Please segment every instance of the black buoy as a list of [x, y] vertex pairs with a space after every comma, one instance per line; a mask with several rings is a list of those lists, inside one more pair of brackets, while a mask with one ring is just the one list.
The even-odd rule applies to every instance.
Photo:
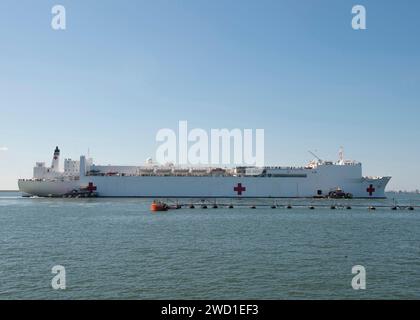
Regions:
[[256, 206], [253, 205], [249, 208], [253, 209], [256, 209]]
[[414, 209], [414, 207], [410, 206], [408, 208], [409, 211], [413, 211]]
[[333, 204], [330, 208], [330, 209], [335, 210], [336, 208], [335, 204], [334, 206]]
[[287, 208], [288, 209], [292, 209], [292, 206], [291, 205], [287, 205], [286, 209]]
[[375, 210], [377, 209], [373, 206], [371, 206], [367, 209], [371, 210]]
[[207, 205], [202, 205], [202, 209], [207, 209]]
[[276, 209], [276, 205], [272, 205], [271, 208], [272, 209]]
[[391, 207], [391, 210], [397, 210], [397, 208], [398, 207], [395, 206]]
[[190, 209], [194, 209], [195, 207], [192, 203], [189, 207]]
[[310, 206], [309, 208], [310, 210], [314, 210], [316, 208], [314, 206]]
[[229, 209], [233, 209], [234, 208], [233, 205], [229, 205], [228, 207]]
[[217, 204], [215, 204], [211, 207], [214, 208], [216, 208], [214, 209], [218, 208]]
[[346, 208], [347, 210], [351, 210], [353, 208], [351, 206], [347, 206]]

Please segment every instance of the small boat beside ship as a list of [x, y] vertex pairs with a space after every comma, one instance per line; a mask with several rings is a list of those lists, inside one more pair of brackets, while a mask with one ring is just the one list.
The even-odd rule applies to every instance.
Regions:
[[151, 211], [153, 212], [164, 211], [168, 211], [169, 207], [166, 203], [159, 201], [154, 200], [151, 205], [150, 208]]

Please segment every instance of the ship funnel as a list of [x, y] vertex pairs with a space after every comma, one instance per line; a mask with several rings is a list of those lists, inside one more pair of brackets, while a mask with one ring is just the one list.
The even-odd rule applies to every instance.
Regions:
[[59, 172], [59, 163], [60, 151], [57, 145], [54, 151], [53, 158], [52, 162], [51, 169], [53, 172]]

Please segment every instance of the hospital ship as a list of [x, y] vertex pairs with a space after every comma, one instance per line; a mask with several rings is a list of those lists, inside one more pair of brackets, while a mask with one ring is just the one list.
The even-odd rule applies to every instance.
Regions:
[[239, 166], [233, 168], [211, 167], [182, 167], [171, 164], [159, 165], [148, 159], [144, 165], [138, 166], [103, 165], [94, 164], [93, 160], [82, 155], [79, 160], [65, 159], [63, 171], [60, 167], [60, 151], [57, 146], [54, 151], [51, 167], [47, 167], [44, 162], [37, 162], [33, 170], [33, 177], [29, 179], [18, 179], [19, 190], [26, 196], [53, 197], [62, 197], [74, 195], [105, 197], [139, 197], [162, 198], [302, 198], [325, 197], [338, 190], [344, 194], [357, 198], [385, 198], [385, 188], [391, 177], [387, 176], [376, 177], [362, 175], [362, 163], [354, 161], [345, 160], [341, 152], [338, 161], [325, 161], [317, 158], [305, 166], [299, 167], [268, 166], [264, 167]]

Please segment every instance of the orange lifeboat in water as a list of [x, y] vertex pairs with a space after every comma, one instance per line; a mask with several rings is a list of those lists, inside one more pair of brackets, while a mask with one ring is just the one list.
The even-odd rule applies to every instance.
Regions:
[[150, 207], [150, 209], [152, 212], [163, 211], [167, 211], [168, 209], [167, 203], [166, 205], [165, 203], [158, 201], [153, 201]]

